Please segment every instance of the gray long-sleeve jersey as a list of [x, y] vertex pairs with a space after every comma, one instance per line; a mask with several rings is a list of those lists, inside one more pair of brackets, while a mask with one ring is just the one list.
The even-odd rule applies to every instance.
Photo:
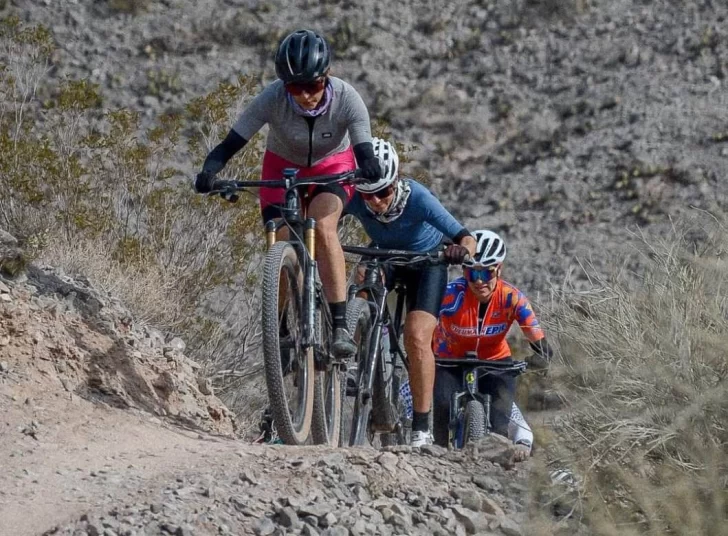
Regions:
[[308, 167], [316, 164], [327, 157], [345, 150], [348, 146], [371, 141], [371, 129], [368, 111], [361, 97], [352, 86], [340, 79], [333, 77], [328, 77], [333, 90], [333, 101], [328, 111], [314, 120], [300, 116], [293, 110], [282, 81], [277, 80], [266, 87], [241, 114], [233, 128], [244, 140], [250, 140], [265, 124], [269, 125], [266, 148], [277, 155], [299, 166]]

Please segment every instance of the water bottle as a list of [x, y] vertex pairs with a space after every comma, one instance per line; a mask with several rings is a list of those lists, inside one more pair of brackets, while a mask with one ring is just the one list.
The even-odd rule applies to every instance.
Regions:
[[412, 395], [408, 378], [404, 377], [402, 383], [400, 387], [399, 394], [402, 401], [405, 415], [407, 419], [411, 420], [413, 417], [413, 404]]

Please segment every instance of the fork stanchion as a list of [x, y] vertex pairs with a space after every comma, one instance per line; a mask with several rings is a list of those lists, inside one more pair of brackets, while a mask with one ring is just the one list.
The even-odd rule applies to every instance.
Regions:
[[265, 223], [265, 226], [266, 248], [269, 249], [275, 244], [276, 240], [276, 223], [274, 220], [270, 220]]

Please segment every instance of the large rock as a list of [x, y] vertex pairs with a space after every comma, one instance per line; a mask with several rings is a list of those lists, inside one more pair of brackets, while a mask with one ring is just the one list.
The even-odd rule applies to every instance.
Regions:
[[13, 236], [0, 228], [0, 274], [10, 277], [15, 277], [22, 273], [27, 264], [27, 260], [24, 255], [22, 250], [19, 246], [18, 240]]

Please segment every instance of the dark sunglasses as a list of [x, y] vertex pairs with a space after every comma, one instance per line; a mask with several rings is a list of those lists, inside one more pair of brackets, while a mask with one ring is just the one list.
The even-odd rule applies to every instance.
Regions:
[[393, 193], [394, 189], [394, 185], [390, 185], [385, 188], [378, 191], [369, 193], [361, 192], [360, 193], [363, 199], [370, 200], [375, 198], [379, 200], [389, 197]]
[[464, 267], [464, 274], [470, 282], [475, 282], [479, 280], [485, 283], [489, 282], [496, 276], [498, 268], [497, 266], [492, 266], [485, 268], [480, 268]]
[[320, 78], [311, 82], [289, 83], [284, 85], [286, 89], [291, 95], [298, 96], [304, 93], [308, 93], [309, 95], [317, 93], [323, 90], [326, 84], [326, 78]]

